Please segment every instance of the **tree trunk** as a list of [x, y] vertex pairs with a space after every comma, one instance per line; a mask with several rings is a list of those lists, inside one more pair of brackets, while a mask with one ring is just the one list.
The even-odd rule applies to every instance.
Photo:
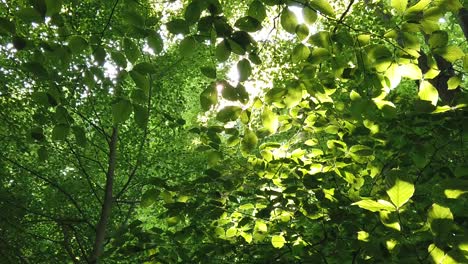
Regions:
[[96, 227], [96, 235], [92, 254], [90, 257], [90, 263], [98, 263], [99, 258], [102, 254], [103, 250], [107, 224], [110, 217], [111, 212], [112, 208], [113, 192], [113, 181], [115, 172], [116, 162], [116, 155], [118, 136], [118, 126], [114, 125], [111, 137], [109, 144], [109, 150], [108, 169], [106, 174], [106, 178], [105, 193], [99, 221]]

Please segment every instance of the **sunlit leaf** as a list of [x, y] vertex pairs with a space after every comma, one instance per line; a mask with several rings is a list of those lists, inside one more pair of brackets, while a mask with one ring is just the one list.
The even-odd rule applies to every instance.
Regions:
[[408, 4], [408, 0], [391, 0], [391, 6], [399, 12], [400, 14], [405, 12], [406, 9]]
[[283, 235], [275, 235], [271, 237], [271, 242], [273, 246], [273, 247], [278, 248], [282, 248], [286, 242], [286, 241]]
[[372, 200], [362, 200], [352, 204], [352, 205], [356, 205], [364, 209], [374, 212], [376, 212], [384, 210], [391, 211], [395, 211], [396, 209], [394, 205], [387, 201], [383, 200], [374, 201]]
[[424, 81], [421, 81], [419, 90], [418, 95], [421, 100], [427, 101], [431, 102], [432, 105], [436, 106], [438, 101], [439, 95], [437, 89], [428, 81], [422, 80]]
[[392, 202], [397, 208], [400, 208], [413, 196], [415, 189], [413, 184], [408, 182], [398, 179], [394, 182], [396, 183], [390, 189], [386, 191]]

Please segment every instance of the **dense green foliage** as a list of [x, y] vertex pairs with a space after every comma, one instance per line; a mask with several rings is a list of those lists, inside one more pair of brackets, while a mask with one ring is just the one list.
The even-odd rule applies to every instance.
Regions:
[[293, 0], [111, 0], [9, 0], [0, 2], [0, 247], [0, 263], [445, 263], [468, 263], [468, 80], [468, 4], [460, 0], [366, 0], [361, 1]]

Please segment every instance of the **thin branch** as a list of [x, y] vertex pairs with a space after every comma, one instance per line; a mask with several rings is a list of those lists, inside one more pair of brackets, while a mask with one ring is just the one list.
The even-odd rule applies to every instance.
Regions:
[[[83, 218], [84, 219], [88, 219], [86, 215], [84, 213], [77, 201], [61, 186], [49, 179], [45, 177], [38, 172], [28, 168], [17, 162], [1, 154], [0, 155], [4, 160], [5, 160], [18, 167], [19, 168], [28, 172], [32, 175], [40, 179], [56, 189], [68, 198], [68, 199], [74, 206]], [[88, 220], [84, 220], [90, 227], [94, 229], [94, 227]]]
[[341, 16], [339, 20], [337, 21], [337, 25], [335, 27], [333, 31], [333, 33], [337, 33], [336, 32], [338, 28], [338, 24], [342, 24], [344, 19], [354, 3], [355, 0], [351, 0], [347, 7], [347, 8]]

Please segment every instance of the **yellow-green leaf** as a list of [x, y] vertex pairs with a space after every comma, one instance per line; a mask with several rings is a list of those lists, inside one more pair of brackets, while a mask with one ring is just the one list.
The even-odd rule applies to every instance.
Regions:
[[390, 199], [394, 205], [398, 208], [399, 208], [405, 204], [413, 195], [415, 190], [413, 184], [408, 182], [397, 179], [394, 186], [388, 190], [387, 189], [387, 193], [390, 198]]
[[395, 211], [396, 207], [389, 202], [384, 200], [372, 201], [374, 200], [362, 200], [352, 204], [352, 205], [356, 205], [363, 209], [370, 210], [368, 211], [376, 212], [384, 210], [389, 211]]
[[335, 14], [334, 10], [330, 4], [329, 1], [325, 0], [313, 0], [310, 2], [310, 6], [311, 6], [321, 13], [328, 16], [333, 17], [335, 16]]
[[275, 235], [271, 237], [271, 242], [273, 246], [273, 247], [278, 248], [282, 248], [286, 242], [285, 237], [284, 239], [283, 235]]
[[280, 18], [280, 22], [284, 30], [292, 34], [294, 34], [296, 29], [297, 24], [298, 26], [298, 21], [296, 16], [292, 11], [287, 8], [285, 8], [281, 14]]
[[418, 94], [419, 98], [422, 100], [426, 101], [430, 101], [432, 105], [436, 105], [439, 97], [437, 89], [429, 82], [425, 80], [421, 82], [420, 87]]
[[395, 9], [401, 14], [402, 12], [403, 14], [406, 9], [408, 4], [408, 0], [391, 0], [391, 6]]

